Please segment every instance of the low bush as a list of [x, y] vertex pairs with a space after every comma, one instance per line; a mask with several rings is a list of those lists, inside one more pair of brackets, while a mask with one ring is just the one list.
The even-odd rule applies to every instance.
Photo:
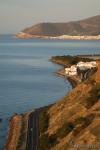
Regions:
[[58, 143], [56, 134], [53, 134], [49, 136], [49, 141], [50, 147], [51, 147], [57, 144]]
[[42, 150], [49, 150], [50, 148], [49, 143], [48, 134], [44, 134], [42, 135], [41, 136], [39, 142], [39, 149]]
[[42, 150], [48, 150], [52, 147], [58, 143], [57, 140], [57, 138], [55, 134], [49, 136], [48, 134], [42, 134], [40, 137], [39, 145], [39, 149]]
[[20, 134], [17, 145], [17, 149], [19, 149], [20, 150], [22, 145], [25, 143], [26, 139], [26, 129], [25, 131], [26, 127], [26, 122], [24, 120], [24, 115], [22, 115], [22, 119], [23, 118], [21, 123], [20, 121], [21, 129]]
[[94, 85], [89, 94], [88, 98], [86, 100], [86, 108], [89, 108], [93, 106], [100, 98], [100, 83], [96, 83], [98, 84]]
[[75, 119], [74, 124], [76, 125], [80, 124], [84, 124], [84, 127], [86, 125], [87, 126], [92, 122], [95, 116], [93, 115], [95, 114], [90, 114], [84, 117], [80, 117]]
[[49, 107], [45, 107], [45, 109], [44, 107], [39, 116], [39, 122], [40, 134], [44, 133], [47, 129], [48, 127], [49, 120], [49, 116], [47, 112], [48, 108]]
[[56, 136], [60, 138], [63, 138], [73, 130], [75, 126], [72, 122], [68, 122], [64, 123], [62, 127], [57, 130]]
[[60, 129], [57, 130], [56, 134], [53, 134], [49, 136], [50, 135], [46, 134], [45, 133], [40, 135], [39, 148], [39, 149], [44, 150], [48, 150], [52, 147], [58, 143], [58, 139], [61, 138], [59, 139], [63, 138], [74, 129], [75, 126], [72, 124], [74, 123], [68, 122], [64, 124], [63, 125]]
[[74, 122], [76, 124], [74, 125], [83, 124], [86, 120], [86, 118], [84, 117], [78, 117], [80, 118], [76, 118]]
[[[84, 117], [80, 117], [76, 119], [75, 119], [74, 123], [76, 127], [74, 131], [73, 130], [73, 135], [76, 136], [85, 128], [90, 125], [93, 120], [95, 116], [94, 114], [89, 114], [91, 115], [88, 115]], [[81, 125], [79, 126], [77, 128], [77, 125]]]
[[95, 127], [91, 129], [91, 133], [94, 135], [100, 140], [100, 125], [99, 125], [95, 126]]
[[42, 150], [48, 150], [53, 146], [56, 144], [57, 144], [57, 138], [55, 134], [49, 136], [46, 132], [48, 128], [49, 121], [48, 108], [49, 107], [51, 106], [46, 106], [48, 107], [44, 107], [41, 112], [39, 116], [39, 126], [40, 132], [39, 145], [39, 149]]
[[87, 62], [92, 61], [94, 61], [92, 59], [88, 58], [83, 58], [76, 56], [64, 55], [62, 56], [54, 56], [50, 59], [53, 61], [59, 61], [65, 64], [66, 65], [72, 65], [76, 64], [80, 61], [86, 62], [89, 61]]

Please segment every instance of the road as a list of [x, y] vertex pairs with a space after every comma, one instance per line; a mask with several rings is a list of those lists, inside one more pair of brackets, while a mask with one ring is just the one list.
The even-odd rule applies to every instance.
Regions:
[[26, 146], [26, 150], [38, 150], [39, 138], [39, 110], [38, 109], [36, 110], [29, 115], [28, 125], [27, 138]]

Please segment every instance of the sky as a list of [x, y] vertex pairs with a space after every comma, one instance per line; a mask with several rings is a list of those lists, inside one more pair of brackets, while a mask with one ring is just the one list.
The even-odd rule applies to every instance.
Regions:
[[0, 0], [0, 34], [7, 33], [16, 33], [24, 29], [25, 28], [38, 23], [45, 22], [65, 22], [83, 19], [86, 18], [93, 16], [100, 15], [100, 0]]

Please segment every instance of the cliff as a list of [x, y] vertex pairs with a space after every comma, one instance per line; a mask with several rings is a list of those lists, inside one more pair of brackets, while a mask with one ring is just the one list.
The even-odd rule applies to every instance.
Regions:
[[79, 21], [74, 21], [66, 23], [42, 23], [34, 25], [25, 29], [20, 33], [18, 34], [17, 35], [17, 36], [22, 37], [21, 33], [22, 34], [24, 33], [27, 36], [29, 37], [30, 34], [30, 37], [37, 37], [46, 36], [50, 36], [54, 37], [64, 35], [77, 36], [81, 36], [85, 35], [92, 36], [100, 35], [100, 15], [99, 15], [97, 16], [96, 16], [86, 19]]

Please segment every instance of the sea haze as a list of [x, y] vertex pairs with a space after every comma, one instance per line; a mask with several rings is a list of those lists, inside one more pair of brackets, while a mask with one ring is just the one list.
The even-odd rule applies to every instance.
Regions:
[[2, 150], [5, 140], [7, 130], [8, 122], [9, 119], [14, 112], [21, 113], [35, 108], [38, 107], [44, 106], [55, 102], [66, 94], [71, 88], [71, 86], [69, 82], [64, 80], [64, 79], [55, 75], [55, 71], [61, 67], [59, 66], [54, 64], [49, 61], [50, 57], [56, 55], [66, 55], [89, 54], [100, 54], [100, 41], [74, 41], [54, 40], [32, 39], [19, 39], [15, 38], [10, 35], [1, 35], [0, 38], [0, 116], [3, 120], [0, 124], [0, 150]]

